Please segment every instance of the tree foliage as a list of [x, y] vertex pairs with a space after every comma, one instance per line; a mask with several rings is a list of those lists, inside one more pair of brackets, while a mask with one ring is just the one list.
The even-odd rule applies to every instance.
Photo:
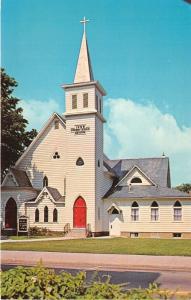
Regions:
[[178, 189], [180, 191], [188, 193], [191, 191], [191, 184], [187, 183], [186, 184], [182, 184], [176, 187], [176, 189]]
[[2, 160], [1, 169], [1, 173], [2, 177], [6, 172], [8, 168], [14, 164], [23, 152], [29, 145], [33, 139], [37, 135], [37, 131], [33, 128], [31, 131], [27, 131], [26, 129], [28, 122], [23, 116], [23, 109], [18, 106], [20, 99], [12, 95], [15, 87], [17, 87], [17, 83], [14, 78], [12, 78], [8, 75], [6, 73], [4, 69], [1, 69], [1, 130], [2, 134], [1, 139], [1, 162]]

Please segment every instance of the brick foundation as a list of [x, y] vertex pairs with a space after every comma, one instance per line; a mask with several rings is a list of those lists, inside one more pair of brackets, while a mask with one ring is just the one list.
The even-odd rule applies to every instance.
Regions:
[[[156, 238], [169, 239], [173, 238], [173, 233], [171, 232], [138, 232], [138, 238]], [[185, 239], [191, 239], [191, 232], [186, 232], [188, 233], [182, 233], [182, 235], [180, 239], [182, 238]], [[130, 232], [122, 231], [121, 234], [122, 237], [125, 237], [130, 238], [132, 233]]]

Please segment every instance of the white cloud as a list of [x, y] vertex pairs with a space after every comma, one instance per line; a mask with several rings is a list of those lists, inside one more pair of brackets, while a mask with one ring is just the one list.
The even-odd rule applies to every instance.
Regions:
[[108, 114], [107, 123], [105, 131], [105, 151], [108, 156], [112, 158], [151, 157], [160, 157], [163, 152], [170, 157], [172, 184], [175, 185], [185, 182], [191, 182], [191, 128], [179, 127], [176, 120], [173, 115], [169, 114], [163, 113], [154, 105], [150, 103], [140, 104], [130, 100], [119, 98], [121, 99], [109, 99], [106, 101], [105, 108]]
[[22, 100], [18, 103], [23, 109], [23, 113], [24, 117], [29, 121], [28, 128], [29, 130], [33, 128], [40, 130], [43, 126], [44, 124], [49, 118], [53, 112], [59, 112], [60, 108], [58, 104], [58, 102], [53, 99], [49, 99], [48, 101], [34, 100]]

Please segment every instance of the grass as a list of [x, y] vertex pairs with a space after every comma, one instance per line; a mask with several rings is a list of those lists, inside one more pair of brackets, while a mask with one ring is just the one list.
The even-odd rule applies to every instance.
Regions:
[[191, 240], [187, 240], [157, 239], [139, 239], [117, 238], [107, 239], [81, 239], [75, 240], [51, 241], [39, 241], [27, 243], [28, 242], [10, 243], [4, 243], [0, 246], [2, 250], [32, 251], [66, 252], [69, 253], [93, 253], [116, 254], [128, 254], [151, 255], [170, 255], [187, 256], [191, 256]]

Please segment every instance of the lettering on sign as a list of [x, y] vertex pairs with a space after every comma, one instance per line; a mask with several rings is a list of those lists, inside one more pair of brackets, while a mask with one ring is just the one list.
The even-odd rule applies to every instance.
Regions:
[[21, 232], [28, 232], [28, 218], [26, 217], [20, 217], [18, 220], [18, 231]]
[[90, 127], [86, 126], [86, 124], [77, 124], [79, 125], [75, 125], [73, 126], [75, 127], [71, 128], [71, 132], [75, 134], [76, 135], [85, 135], [87, 131], [90, 131]]

